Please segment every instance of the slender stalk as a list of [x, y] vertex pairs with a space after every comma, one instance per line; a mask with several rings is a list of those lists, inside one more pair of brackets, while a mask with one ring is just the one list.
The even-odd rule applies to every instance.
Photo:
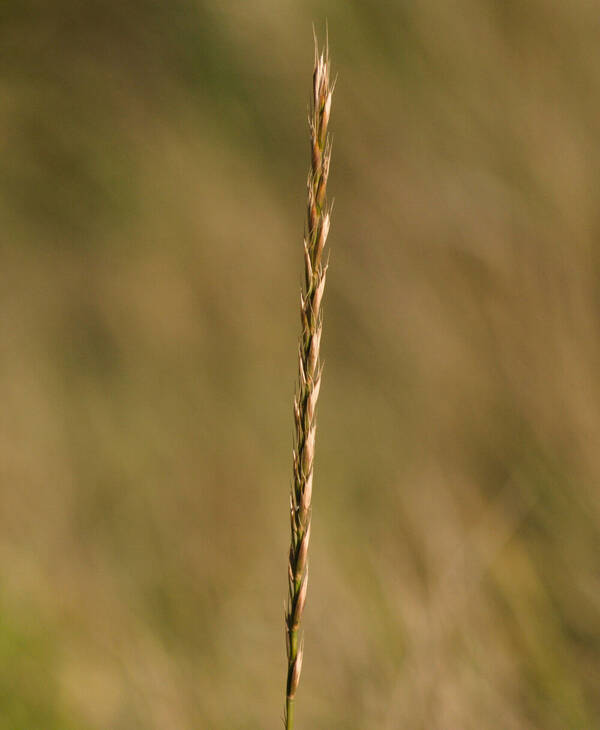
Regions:
[[285, 726], [286, 730], [294, 730], [294, 702], [301, 671], [303, 655], [303, 641], [299, 639], [299, 628], [306, 597], [308, 577], [308, 564], [307, 560], [311, 522], [311, 504], [316, 424], [316, 410], [322, 371], [319, 357], [322, 327], [322, 299], [325, 285], [327, 265], [323, 263], [323, 253], [330, 226], [330, 212], [326, 199], [326, 189], [330, 166], [331, 146], [328, 130], [333, 88], [330, 82], [330, 68], [328, 43], [320, 56], [315, 38], [315, 62], [309, 120], [311, 156], [310, 172], [308, 178], [307, 217], [304, 240], [304, 258], [305, 280], [300, 299], [301, 331], [298, 354], [299, 366], [299, 380], [294, 402], [294, 414], [295, 430], [293, 456], [293, 476], [290, 499], [291, 542], [288, 567], [289, 595], [285, 615], [288, 668], [287, 672]]

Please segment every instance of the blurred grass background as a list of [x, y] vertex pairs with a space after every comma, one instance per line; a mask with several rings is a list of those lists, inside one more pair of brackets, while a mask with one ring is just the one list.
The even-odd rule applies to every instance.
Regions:
[[305, 620], [306, 655], [298, 702], [298, 728], [449, 730], [587, 730], [600, 727], [600, 214], [600, 15], [589, 0], [325, 1], [86, 0], [4, 0], [0, 6], [0, 215], [3, 245], [0, 272], [0, 730], [168, 730], [278, 727], [282, 715], [285, 665], [282, 603], [286, 592], [287, 515], [305, 186], [308, 157], [306, 115], [313, 55], [311, 21], [321, 31], [327, 16], [337, 84], [333, 110], [334, 150], [330, 188], [335, 197], [324, 333], [325, 378], [319, 413], [310, 589]]

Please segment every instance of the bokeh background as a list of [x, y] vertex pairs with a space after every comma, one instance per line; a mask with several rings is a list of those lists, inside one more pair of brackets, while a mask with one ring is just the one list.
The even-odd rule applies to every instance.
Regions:
[[313, 58], [312, 22], [323, 37], [326, 17], [337, 84], [331, 121], [335, 141], [329, 192], [335, 197], [323, 343], [325, 371], [320, 404], [305, 659], [298, 699], [298, 728], [349, 730], [591, 730], [600, 724], [600, 17], [590, 0], [325, 1], [3, 0], [0, 9], [0, 660], [0, 730], [264, 730], [281, 726], [285, 668], [283, 631], [294, 388], [308, 143], [306, 117]]

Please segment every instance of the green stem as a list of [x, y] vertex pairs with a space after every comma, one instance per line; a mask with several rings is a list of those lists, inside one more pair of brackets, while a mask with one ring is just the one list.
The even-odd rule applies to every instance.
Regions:
[[294, 725], [294, 698], [289, 696], [291, 688], [293, 668], [296, 660], [298, 647], [298, 633], [296, 629], [292, 629], [289, 633], [289, 644], [290, 648], [289, 657], [289, 665], [287, 682], [285, 726], [286, 730], [292, 730]]
[[294, 724], [294, 699], [288, 697], [286, 701], [286, 717], [285, 730], [293, 730]]

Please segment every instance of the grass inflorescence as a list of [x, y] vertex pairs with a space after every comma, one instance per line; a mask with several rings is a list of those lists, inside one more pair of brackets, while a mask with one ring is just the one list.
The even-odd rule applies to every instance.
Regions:
[[321, 380], [320, 348], [322, 328], [322, 304], [327, 268], [323, 255], [330, 224], [330, 209], [327, 203], [326, 192], [331, 156], [331, 142], [328, 132], [333, 86], [330, 80], [330, 66], [328, 44], [320, 55], [315, 38], [315, 61], [309, 119], [311, 160], [307, 186], [307, 216], [304, 240], [304, 286], [300, 297], [301, 331], [298, 354], [299, 372], [298, 386], [294, 401], [294, 418], [295, 430], [293, 456], [293, 476], [290, 501], [291, 539], [288, 568], [289, 594], [285, 616], [288, 669], [287, 673], [285, 723], [286, 730], [292, 730], [294, 723], [294, 702], [301, 672], [303, 656], [303, 641], [299, 639], [299, 628], [306, 599], [308, 579], [308, 553], [311, 525], [311, 505], [316, 425], [316, 409]]

